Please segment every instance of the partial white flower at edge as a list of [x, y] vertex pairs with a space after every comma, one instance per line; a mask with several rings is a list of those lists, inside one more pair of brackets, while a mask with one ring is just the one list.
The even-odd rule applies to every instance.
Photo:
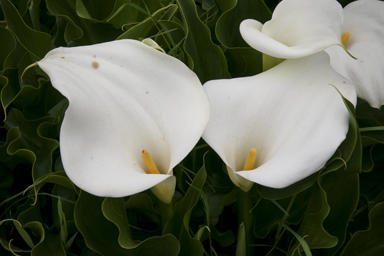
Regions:
[[339, 47], [333, 46], [325, 50], [331, 56], [331, 66], [340, 74], [346, 77], [355, 85], [358, 97], [364, 99], [374, 108], [380, 108], [384, 103], [384, 2], [373, 0], [359, 0], [351, 3], [344, 8], [344, 21], [342, 29], [342, 33], [349, 33], [349, 39], [346, 38], [345, 46], [348, 50], [356, 59], [351, 58]]
[[[256, 76], [223, 80], [216, 80], [208, 81], [204, 86], [211, 105], [211, 117], [202, 138], [215, 150], [227, 166], [228, 173], [233, 183], [244, 191], [249, 191], [254, 183], [274, 188], [284, 188], [320, 170], [334, 153], [346, 136], [349, 125], [349, 113], [342, 98], [341, 94], [353, 104], [356, 105], [356, 93], [353, 85], [346, 79], [338, 74], [330, 67], [328, 54], [322, 52], [300, 59], [286, 60], [277, 66]], [[257, 152], [254, 168], [244, 167], [248, 154], [253, 147]]]
[[271, 20], [263, 24], [258, 21], [249, 19], [242, 22], [240, 26], [240, 31], [243, 38], [251, 47], [265, 54], [276, 58], [289, 59], [301, 58], [321, 51], [333, 45], [339, 45], [343, 47], [341, 39], [342, 34], [343, 14], [342, 6], [335, 0], [284, 0], [279, 3], [275, 9]]
[[[197, 76], [179, 60], [162, 53], [143, 43], [133, 40], [120, 40], [96, 45], [68, 48], [58, 48], [51, 51], [38, 64], [49, 76], [53, 86], [70, 100], [62, 125], [60, 136], [60, 147], [63, 166], [69, 178], [81, 189], [96, 196], [109, 197], [123, 197], [151, 189], [158, 198], [166, 203], [170, 203], [174, 194], [176, 179], [173, 175], [173, 168], [190, 152], [201, 136], [209, 120], [210, 110], [208, 99]], [[146, 164], [157, 166], [159, 174], [151, 174]], [[148, 151], [154, 162], [147, 159], [148, 163], [144, 164], [143, 158], [148, 158]]]

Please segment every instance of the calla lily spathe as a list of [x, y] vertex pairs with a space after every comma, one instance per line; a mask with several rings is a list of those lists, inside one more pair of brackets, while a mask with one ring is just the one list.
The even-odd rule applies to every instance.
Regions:
[[[340, 94], [356, 105], [356, 93], [352, 84], [346, 79], [337, 73], [330, 67], [328, 55], [324, 52], [320, 53], [299, 59], [287, 60], [267, 71], [256, 76], [223, 80], [213, 80], [206, 83], [204, 87], [211, 105], [211, 117], [202, 138], [217, 152], [227, 166], [229, 176], [236, 186], [247, 192], [255, 183], [274, 188], [284, 188], [320, 170], [334, 153], [346, 136], [349, 125], [349, 113]], [[254, 148], [258, 151], [254, 170], [243, 171], [243, 167], [249, 151]]]
[[341, 39], [341, 35], [343, 20], [343, 13], [341, 5], [335, 0], [284, 0], [279, 3], [275, 9], [271, 20], [263, 24], [258, 21], [249, 19], [242, 22], [240, 26], [240, 31], [243, 38], [251, 47], [263, 53], [277, 58], [286, 59], [290, 59], [301, 58], [322, 51], [330, 46], [335, 45], [343, 46]]
[[367, 101], [372, 107], [379, 108], [384, 104], [384, 2], [373, 0], [363, 1], [359, 0], [351, 3], [344, 8], [344, 21], [342, 29], [342, 33], [349, 33], [350, 37], [345, 46], [351, 54], [358, 59], [349, 58], [344, 51], [338, 47], [332, 46], [325, 51], [331, 56], [331, 65], [337, 72], [346, 77], [355, 85], [358, 97]]
[[[69, 106], [65, 114], [60, 135], [60, 147], [63, 166], [69, 178], [80, 188], [96, 196], [111, 197], [121, 197], [131, 195], [151, 188], [157, 197], [167, 204], [172, 200], [176, 180], [171, 171], [191, 150], [200, 138], [209, 119], [210, 111], [209, 103], [199, 80], [195, 74], [180, 61], [138, 41], [132, 40], [120, 40], [96, 45], [68, 48], [58, 48], [51, 51], [38, 64], [49, 76], [54, 87], [69, 99]], [[141, 154], [144, 149], [149, 152], [161, 174], [148, 174]]]

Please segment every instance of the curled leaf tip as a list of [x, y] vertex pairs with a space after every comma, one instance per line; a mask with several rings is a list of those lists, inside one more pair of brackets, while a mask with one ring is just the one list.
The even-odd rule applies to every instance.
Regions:
[[36, 62], [32, 64], [27, 67], [26, 68], [23, 72], [21, 76], [21, 82], [23, 82], [23, 77], [26, 71], [31, 68], [38, 65], [38, 63]]
[[149, 38], [145, 38], [147, 39], [142, 40], [142, 44], [143, 43], [153, 48], [161, 51], [166, 54], [166, 52], [153, 40]]

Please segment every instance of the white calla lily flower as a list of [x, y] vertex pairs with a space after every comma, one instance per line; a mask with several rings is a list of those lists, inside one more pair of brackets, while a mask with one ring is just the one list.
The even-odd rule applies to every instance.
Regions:
[[345, 138], [349, 127], [349, 112], [340, 94], [356, 105], [356, 93], [353, 85], [346, 79], [334, 71], [329, 64], [329, 57], [324, 51], [320, 53], [299, 59], [287, 60], [267, 71], [256, 76], [223, 80], [215, 80], [209, 81], [203, 86], [211, 103], [211, 117], [202, 138], [217, 152], [227, 166], [228, 174], [234, 184], [246, 192], [256, 183], [273, 188], [284, 188], [320, 170], [334, 153]]
[[243, 38], [251, 47], [263, 53], [277, 58], [286, 59], [290, 59], [301, 58], [322, 51], [328, 47], [334, 45], [338, 45], [343, 46], [341, 40], [341, 30], [343, 22], [343, 13], [341, 5], [336, 0], [284, 0], [279, 3], [275, 9], [271, 20], [263, 24], [258, 21], [249, 19], [242, 22], [240, 26], [240, 31]]
[[207, 97], [197, 76], [179, 60], [162, 53], [143, 43], [133, 40], [121, 40], [89, 46], [53, 49], [38, 64], [49, 76], [54, 87], [69, 99], [69, 106], [65, 114], [60, 135], [60, 147], [63, 166], [68, 176], [77, 186], [91, 194], [104, 197], [121, 197], [135, 194], [150, 188], [160, 200], [166, 203], [171, 202], [175, 188], [176, 179], [171, 171], [191, 150], [198, 141], [209, 119], [210, 109]]
[[351, 54], [358, 59], [353, 59], [345, 55], [345, 52], [338, 47], [332, 46], [325, 51], [331, 56], [331, 65], [337, 72], [346, 77], [355, 85], [358, 97], [367, 101], [372, 107], [379, 108], [384, 104], [384, 2], [373, 0], [364, 1], [360, 0], [351, 3], [344, 8], [344, 21], [342, 31], [349, 34], [349, 38], [345, 39], [345, 46]]

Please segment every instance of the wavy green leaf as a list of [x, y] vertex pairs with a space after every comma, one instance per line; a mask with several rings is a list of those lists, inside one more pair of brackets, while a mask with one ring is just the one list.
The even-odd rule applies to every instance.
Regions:
[[222, 0], [217, 2], [221, 9], [227, 9], [224, 7], [230, 7], [220, 17], [217, 22], [216, 27], [216, 34], [218, 39], [222, 45], [228, 48], [239, 47], [248, 47], [248, 45], [242, 38], [239, 30], [240, 24], [243, 20], [248, 19], [254, 19], [260, 21], [262, 24], [271, 19], [272, 15], [263, 0]]
[[22, 112], [14, 108], [9, 113], [8, 118], [5, 123], [6, 128], [10, 130], [15, 127], [19, 132], [19, 137], [14, 137], [14, 141], [10, 142], [7, 151], [8, 156], [13, 156], [24, 159], [29, 163], [32, 164], [32, 177], [36, 179], [51, 172], [53, 160], [52, 153], [59, 145], [58, 141], [46, 137], [48, 130], [52, 129], [51, 125], [54, 121], [54, 117], [45, 117], [34, 120], [28, 120], [23, 116]]
[[[323, 227], [324, 219], [328, 216], [330, 209], [329, 205], [327, 202], [327, 194], [317, 181], [314, 186], [311, 195], [304, 217], [297, 232], [301, 237], [305, 237], [305, 240], [311, 249], [320, 248], [331, 248], [337, 245], [338, 241], [338, 238], [329, 234]], [[297, 242], [291, 248], [288, 255], [292, 255], [295, 251], [297, 247]]]
[[[284, 212], [280, 209], [272, 202], [274, 200], [267, 200], [263, 199], [257, 204], [253, 210], [254, 218], [256, 220], [254, 224], [254, 231], [255, 235], [259, 238], [264, 238], [280, 224], [280, 223], [285, 222], [297, 224], [300, 222], [304, 215], [312, 190], [312, 188], [305, 190], [298, 194], [293, 196], [295, 198], [285, 198], [276, 202], [285, 210], [283, 211], [288, 211], [288, 216], [285, 216]], [[288, 209], [291, 202], [292, 200], [292, 206]], [[256, 221], [258, 220], [264, 220], [262, 221]]]
[[1, 0], [1, 2], [8, 28], [15, 36], [22, 46], [28, 51], [35, 57], [35, 62], [43, 58], [47, 52], [54, 48], [51, 42], [51, 36], [45, 33], [34, 30], [27, 26], [20, 16], [17, 10], [12, 4], [9, 0]]
[[119, 36], [117, 39], [142, 39], [156, 35], [160, 28], [158, 22], [159, 19], [170, 9], [174, 7], [175, 6], [169, 5], [167, 6], [162, 8], [158, 10], [149, 17], [147, 18], [143, 21], [136, 25], [135, 25]]
[[110, 221], [116, 225], [119, 230], [118, 243], [119, 241], [120, 246], [126, 249], [131, 249], [136, 247], [139, 243], [134, 242], [131, 236], [128, 220], [125, 208], [124, 198], [105, 198], [102, 204], [102, 210], [105, 217]]
[[151, 219], [154, 223], [159, 224], [160, 224], [160, 219], [158, 215], [156, 214], [151, 197], [147, 194], [141, 193], [140, 194], [136, 194], [131, 196], [125, 204], [125, 208], [135, 210], [140, 212], [144, 214]]
[[202, 23], [197, 15], [196, 7], [192, 0], [178, 0], [177, 2], [180, 8], [184, 23], [184, 28], [187, 34], [184, 45], [184, 51], [189, 55], [188, 65], [197, 75], [202, 83], [204, 83], [209, 80], [226, 78], [230, 77], [225, 57], [223, 52], [220, 48], [212, 42], [211, 34], [207, 26], [203, 23]]
[[354, 234], [342, 252], [340, 256], [356, 256], [360, 255], [369, 256], [373, 256], [382, 255], [384, 252], [383, 242], [384, 240], [384, 202], [380, 202], [369, 212], [369, 226], [366, 230], [357, 232]]
[[132, 255], [129, 250], [122, 248], [118, 243], [118, 238], [119, 232], [116, 226], [105, 218], [102, 212], [102, 205], [104, 198], [94, 196], [84, 191], [81, 191], [75, 206], [75, 210], [74, 214], [75, 218], [75, 222], [77, 227], [84, 238], [87, 246], [91, 249], [105, 256], [112, 255]]
[[179, 241], [181, 245], [180, 251], [180, 255], [191, 255], [195, 256], [203, 254], [203, 247], [200, 241], [192, 237], [189, 232], [189, 224], [192, 211], [198, 201], [199, 197], [207, 176], [206, 171], [204, 165], [197, 174], [194, 179], [183, 199], [175, 204], [173, 216], [170, 218], [164, 227], [163, 234], [173, 234]]
[[[64, 37], [67, 44], [69, 46], [86, 45], [104, 42], [113, 40], [121, 34], [121, 31], [117, 29], [111, 29], [111, 25], [101, 22], [95, 22], [91, 19], [85, 19], [79, 16], [77, 12], [76, 4], [77, 0], [64, 0], [62, 1], [46, 0], [47, 7], [50, 13], [58, 17], [61, 17], [66, 20], [67, 24], [64, 33]], [[100, 5], [95, 4], [94, 8], [100, 8]]]
[[44, 256], [49, 255], [66, 256], [66, 253], [63, 245], [60, 238], [60, 234], [53, 234], [49, 232], [45, 232], [44, 239], [41, 243], [35, 246], [32, 251], [31, 256]]
[[5, 68], [7, 68], [6, 60], [12, 55], [16, 47], [16, 42], [14, 37], [8, 30], [3, 27], [0, 26], [0, 37], [2, 40], [2, 46], [0, 49], [0, 72]]
[[[16, 220], [12, 219], [6, 219], [1, 221], [0, 222], [0, 226], [8, 222], [12, 222], [21, 237], [23, 242], [19, 241], [13, 241], [12, 243], [13, 238], [9, 238], [9, 240], [2, 238], [1, 237], [0, 241], [4, 248], [8, 250], [12, 249], [12, 251], [17, 252], [31, 252], [32, 256], [43, 255], [41, 254], [35, 254], [34, 251], [38, 248], [44, 243], [45, 237], [45, 232], [43, 227], [41, 223], [34, 221], [27, 223], [23, 225]], [[14, 246], [13, 243], [16, 243], [21, 245], [24, 243], [29, 245], [30, 249], [24, 249]], [[31, 234], [38, 239], [36, 245], [32, 240]], [[11, 237], [15, 237], [13, 234]], [[27, 231], [30, 230], [30, 232]]]
[[[121, 238], [119, 238], [120, 231], [123, 232], [128, 230], [126, 216], [123, 199], [106, 199], [97, 197], [89, 194], [82, 190], [75, 207], [75, 219], [76, 225], [84, 237], [87, 245], [91, 249], [105, 256], [114, 255], [155, 255], [159, 256], [164, 255], [177, 256], [179, 249], [178, 242], [175, 237], [171, 235], [167, 235], [156, 237], [152, 237], [140, 243], [134, 248], [123, 239], [127, 239], [127, 234], [122, 234]], [[124, 241], [124, 246], [131, 246], [131, 250], [122, 248], [119, 243]], [[104, 214], [114, 221], [111, 222], [105, 218]], [[105, 212], [103, 215], [103, 208]]]
[[330, 207], [330, 211], [323, 223], [323, 226], [326, 231], [332, 235], [338, 237], [338, 244], [332, 248], [320, 250], [325, 255], [334, 255], [343, 244], [347, 235], [346, 232], [350, 219], [356, 208], [359, 198], [359, 176], [355, 173], [348, 173], [343, 170], [341, 170], [327, 174], [320, 179], [320, 184], [327, 195], [327, 202]]
[[152, 13], [163, 7], [162, 3], [158, 0], [149, 1], [135, 0], [116, 0], [113, 11], [108, 18], [106, 22], [113, 24], [115, 28], [121, 28], [125, 25], [140, 22], [148, 17], [148, 13], [145, 11], [143, 12], [142, 10], [146, 10], [147, 7], [150, 13]]
[[114, 0], [110, 1], [96, 0], [89, 1], [91, 0], [77, 0], [76, 3], [76, 12], [78, 16], [82, 18], [91, 20], [95, 22], [98, 22], [106, 20], [113, 10], [115, 2]]

